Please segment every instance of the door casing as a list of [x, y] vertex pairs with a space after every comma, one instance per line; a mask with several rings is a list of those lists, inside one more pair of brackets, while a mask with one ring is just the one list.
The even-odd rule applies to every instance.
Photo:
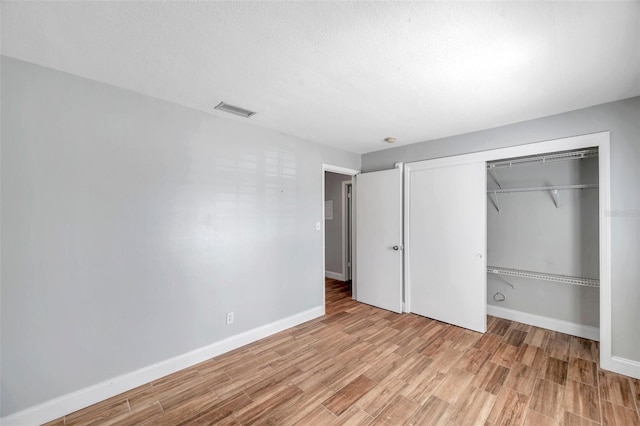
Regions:
[[342, 262], [342, 268], [345, 281], [348, 281], [352, 279], [352, 274], [353, 260], [351, 256], [353, 243], [353, 216], [352, 218], [353, 200], [352, 192], [353, 186], [353, 179], [341, 182], [342, 188]]

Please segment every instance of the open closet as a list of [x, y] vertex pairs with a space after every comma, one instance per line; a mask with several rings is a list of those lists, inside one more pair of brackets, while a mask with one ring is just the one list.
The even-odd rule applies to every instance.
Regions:
[[601, 132], [554, 140], [415, 162], [405, 164], [404, 184], [405, 310], [424, 316], [480, 332], [486, 332], [488, 314], [590, 339], [600, 341], [601, 367], [607, 369], [619, 368], [611, 352], [611, 294], [610, 247], [609, 132]]
[[599, 341], [599, 196], [598, 147], [487, 161], [487, 292], [488, 314]]

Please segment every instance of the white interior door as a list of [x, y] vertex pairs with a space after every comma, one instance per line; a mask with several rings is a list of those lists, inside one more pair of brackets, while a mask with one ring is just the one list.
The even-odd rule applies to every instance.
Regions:
[[399, 168], [390, 170], [360, 174], [355, 177], [356, 237], [356, 260], [355, 264], [356, 296], [358, 301], [399, 313], [402, 312], [402, 266], [403, 262], [402, 239], [402, 170]]
[[481, 332], [486, 332], [486, 167], [484, 162], [453, 165], [433, 160], [433, 165], [426, 162], [418, 168], [409, 170], [408, 183], [408, 232], [407, 236], [408, 254], [408, 272], [410, 299], [410, 311], [431, 318]]

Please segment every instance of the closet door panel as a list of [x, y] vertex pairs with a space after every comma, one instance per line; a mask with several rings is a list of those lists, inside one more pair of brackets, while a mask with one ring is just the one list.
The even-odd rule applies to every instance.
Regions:
[[480, 332], [486, 332], [486, 166], [484, 162], [428, 167], [412, 171], [409, 178], [409, 243], [410, 310], [414, 313]]

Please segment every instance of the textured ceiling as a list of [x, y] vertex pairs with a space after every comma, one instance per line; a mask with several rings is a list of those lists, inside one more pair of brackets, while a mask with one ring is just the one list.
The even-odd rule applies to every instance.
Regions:
[[213, 107], [222, 101], [258, 112], [248, 122], [290, 135], [360, 153], [389, 148], [382, 140], [388, 136], [398, 137], [398, 146], [558, 113], [640, 94], [640, 1], [627, 2], [196, 2], [2, 2], [2, 54], [220, 115]]

